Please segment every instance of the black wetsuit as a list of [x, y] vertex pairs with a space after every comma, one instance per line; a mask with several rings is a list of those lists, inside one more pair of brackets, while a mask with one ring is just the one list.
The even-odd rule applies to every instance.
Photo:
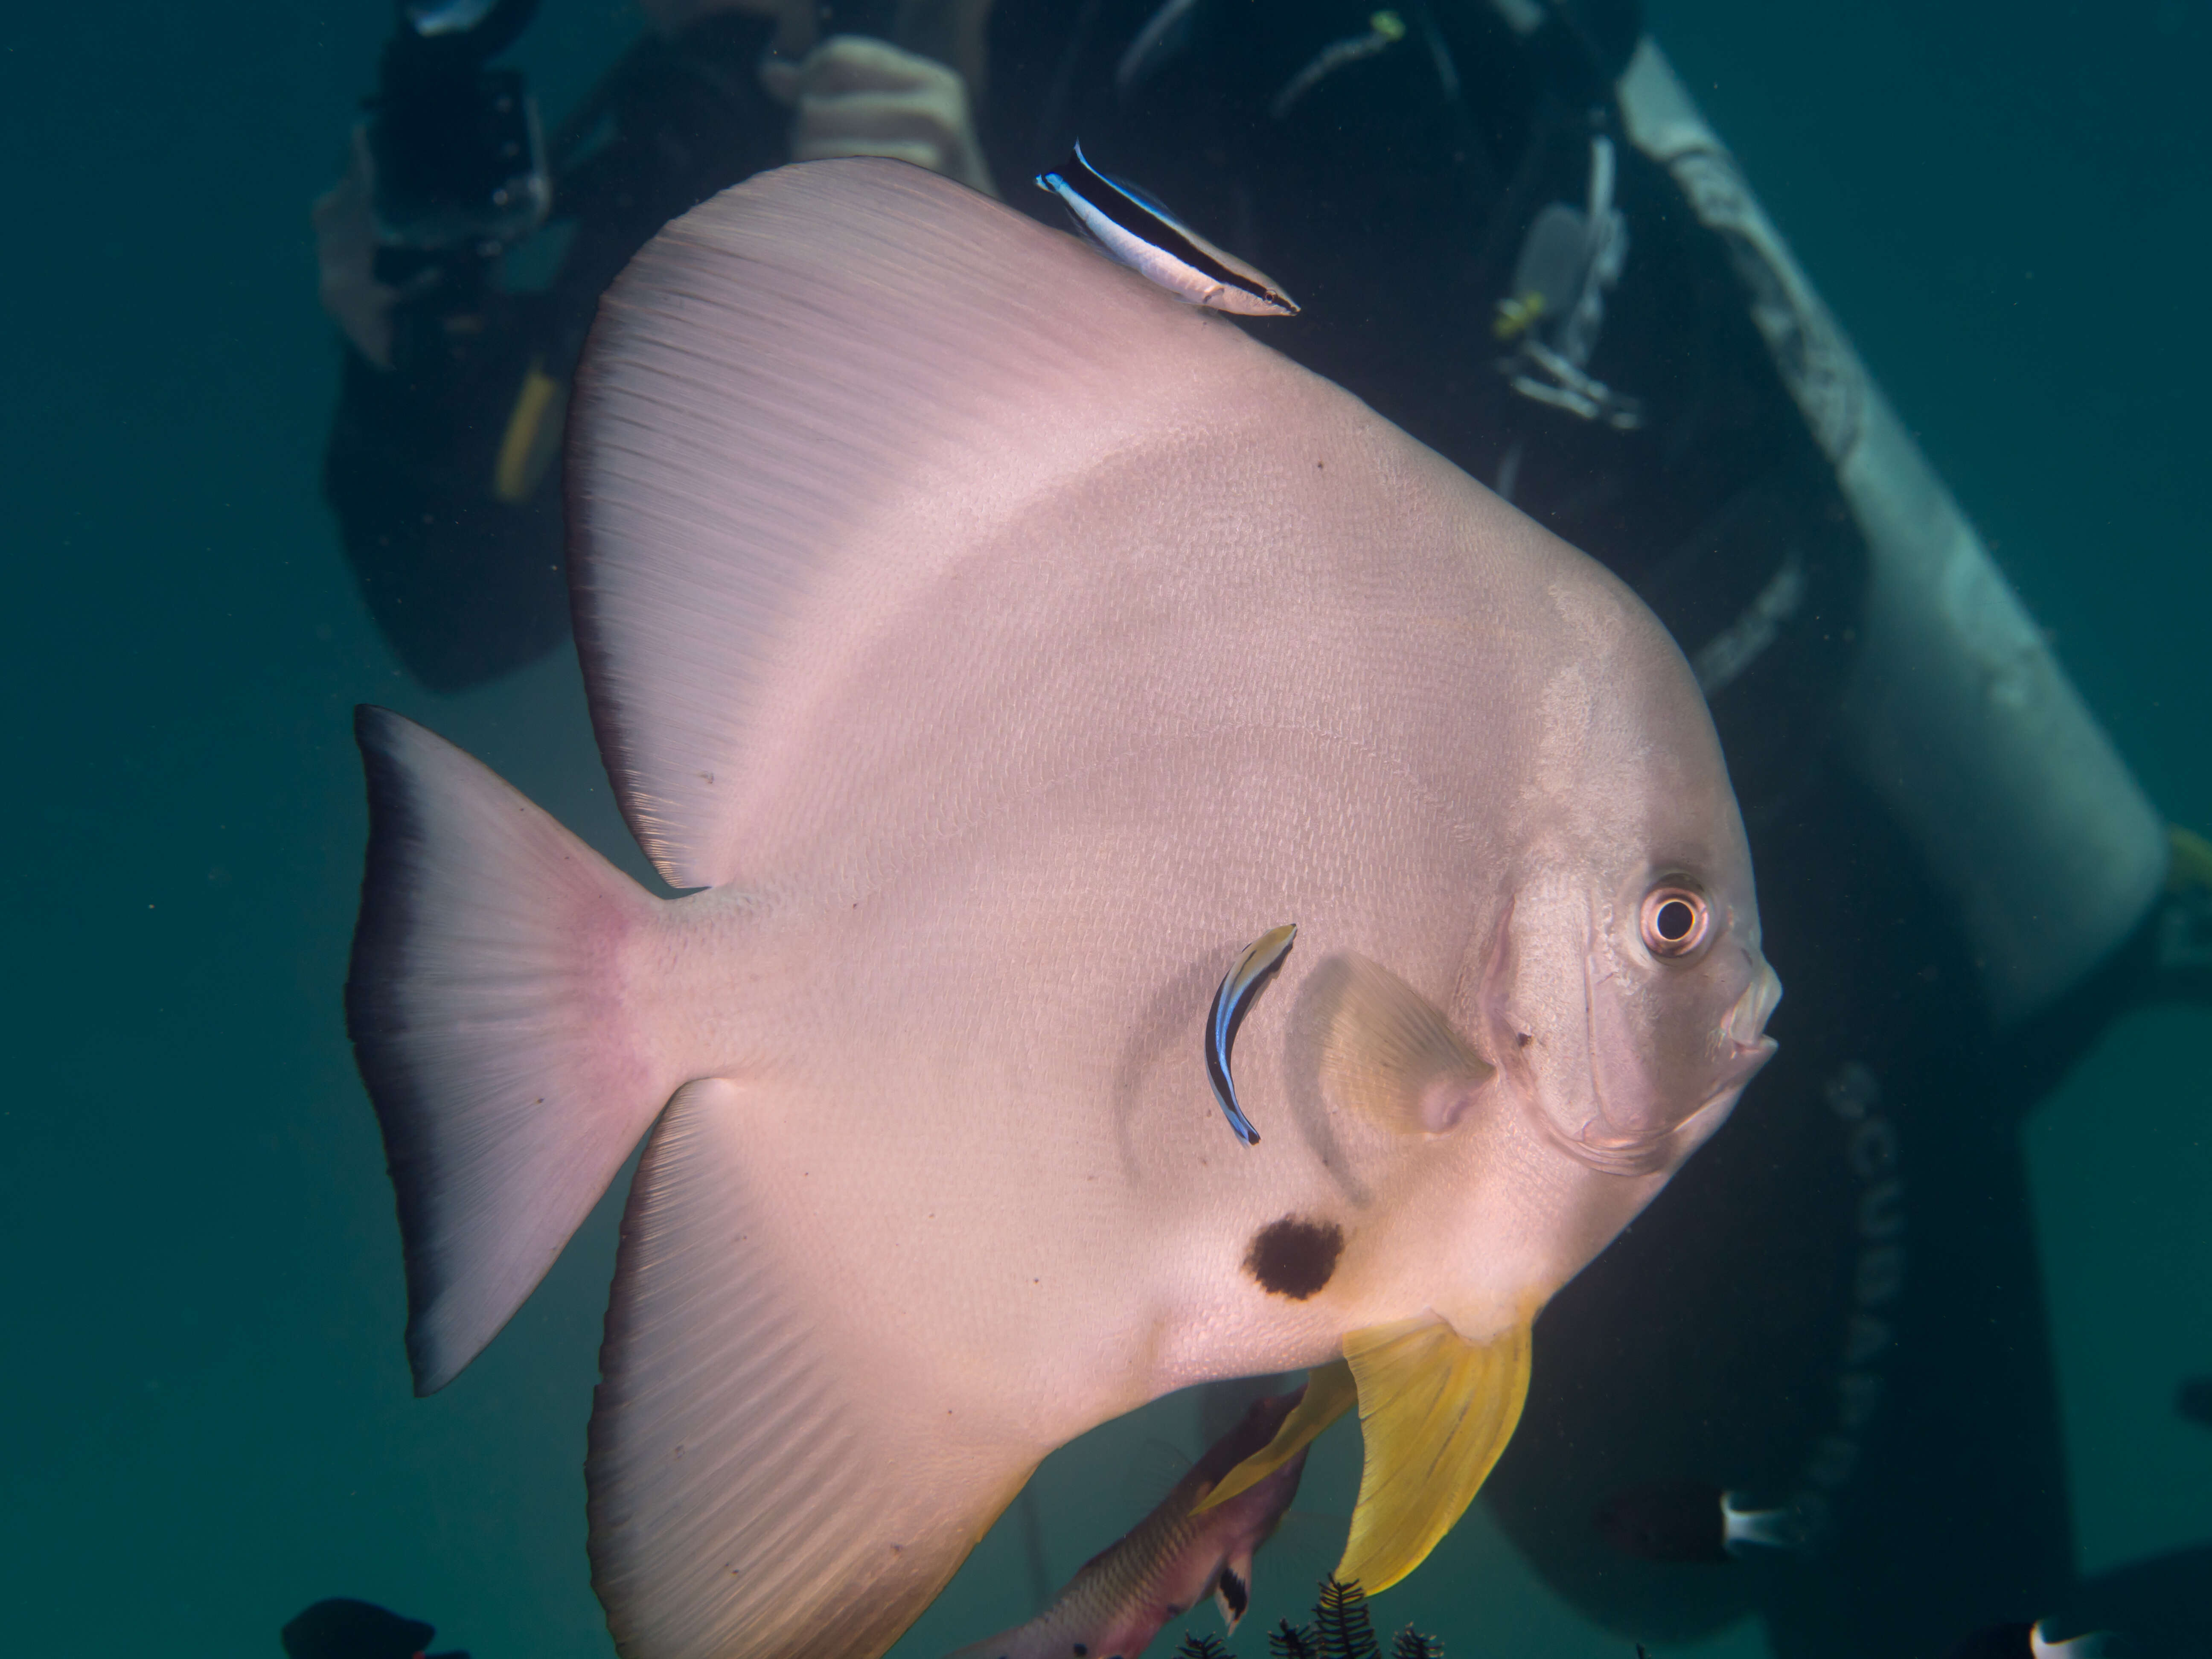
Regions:
[[568, 237], [555, 279], [542, 294], [506, 294], [470, 254], [455, 255], [446, 281], [395, 309], [394, 368], [382, 373], [349, 349], [325, 462], [325, 483], [357, 583], [379, 628], [413, 676], [435, 690], [458, 690], [501, 676], [567, 643], [569, 622], [557, 453], [568, 385], [602, 292], [639, 248], [669, 220], [741, 179], [786, 160], [788, 114], [761, 89], [757, 70], [771, 26], [753, 17], [726, 15], [707, 18], [671, 41], [644, 34], [555, 138], [551, 234]]
[[[1188, 222], [1284, 283], [1304, 313], [1253, 324], [1255, 335], [1337, 381], [1632, 583], [1696, 659], [1795, 571], [1795, 595], [1711, 700], [1753, 848], [1768, 952], [1789, 992], [1771, 1028], [1783, 1046], [1723, 1130], [1540, 1319], [1528, 1412], [1486, 1495], [1502, 1522], [1555, 1588], [1634, 1640], [1685, 1639], [1756, 1609], [1790, 1656], [1931, 1653], [1996, 1620], [2101, 1608], [2075, 1585], [2057, 1414], [2018, 1123], [2066, 1054], [2000, 1046], [1981, 1014], [1970, 957], [1899, 830], [1839, 758], [1832, 724], [1867, 574], [1867, 555], [1833, 477], [1753, 322], [1747, 282], [1666, 172], [1626, 142], [1607, 85], [1635, 38], [1632, 17], [1583, 33], [1555, 21], [1524, 39], [1482, 0], [1402, 6], [1380, 36], [1371, 0], [1197, 0], [1171, 48], [1121, 90], [1115, 70], [1161, 0], [998, 0], [981, 137], [1010, 202], [1058, 224], [1059, 204], [1028, 183], [1081, 137], [1091, 160], [1161, 196]], [[351, 364], [331, 461], [331, 493], [371, 606], [412, 669], [434, 685], [469, 684], [551, 647], [566, 626], [554, 483], [514, 507], [491, 499], [492, 460], [532, 356], [564, 382], [599, 287], [662, 219], [780, 155], [783, 115], [751, 90], [759, 35], [735, 28], [643, 52], [591, 187], [564, 173], [556, 207], [583, 224], [552, 294], [489, 307], [481, 335], [428, 330], [399, 377]], [[1547, 203], [1583, 204], [1595, 136], [1612, 139], [1630, 246], [1588, 373], [1638, 401], [1630, 431], [1534, 401], [1512, 388], [1491, 324], [1531, 222]], [[1593, 1516], [1621, 1488], [1674, 1479], [1797, 1504], [1818, 1523], [1808, 1559], [1712, 1571], [1642, 1561], [1610, 1547]], [[1328, 74], [1307, 75], [1337, 45], [1365, 39]]]

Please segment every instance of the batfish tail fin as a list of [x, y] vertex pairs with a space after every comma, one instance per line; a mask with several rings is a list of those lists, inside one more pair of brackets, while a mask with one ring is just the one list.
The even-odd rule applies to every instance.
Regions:
[[943, 1388], [877, 1340], [838, 1298], [810, 1287], [813, 1262], [775, 1223], [793, 1200], [784, 1176], [759, 1166], [757, 1123], [774, 1112], [767, 1082], [709, 1078], [684, 1086], [653, 1132], [630, 1192], [592, 1421], [586, 1470], [593, 1578], [619, 1652], [631, 1659], [874, 1659], [927, 1607], [1033, 1471], [1038, 1455], [978, 1428], [957, 1378]]
[[657, 927], [661, 903], [476, 760], [413, 722], [384, 709], [361, 706], [355, 725], [368, 775], [370, 825], [366, 874], [347, 989], [348, 1027], [382, 1131], [405, 1251], [409, 1356], [418, 1394], [441, 1389], [490, 1340], [538, 1282], [682, 1079], [656, 1076], [637, 1026], [624, 1009], [626, 943]]

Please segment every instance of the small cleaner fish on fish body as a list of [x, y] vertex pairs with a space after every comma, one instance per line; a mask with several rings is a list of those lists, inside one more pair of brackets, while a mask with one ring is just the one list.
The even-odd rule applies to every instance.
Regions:
[[[579, 373], [569, 429], [570, 574], [592, 722], [629, 826], [678, 897], [656, 898], [472, 758], [396, 714], [361, 711], [371, 829], [347, 1010], [398, 1198], [416, 1388], [444, 1387], [510, 1318], [636, 1146], [586, 1459], [593, 1581], [625, 1659], [872, 1659], [911, 1624], [1050, 1449], [1153, 1397], [1214, 1379], [1313, 1369], [1299, 1407], [1203, 1500], [1211, 1509], [1265, 1480], [1357, 1400], [1366, 1468], [1340, 1575], [1377, 1593], [1413, 1569], [1464, 1510], [1518, 1419], [1534, 1316], [1718, 1126], [1773, 1045], [1748, 852], [1713, 729], [1689, 665], [1626, 586], [1326, 380], [1005, 206], [904, 163], [848, 159], [762, 173], [669, 225], [609, 289]], [[1248, 1013], [1236, 1050], [1238, 1094], [1269, 1126], [1261, 1145], [1225, 1149], [1206, 1067], [1206, 1012], [1224, 964], [1267, 916], [1297, 917], [1298, 946]]]
[[1123, 1538], [1090, 1560], [1048, 1607], [1027, 1624], [960, 1650], [952, 1659], [1067, 1659], [1079, 1653], [1097, 1659], [1136, 1659], [1164, 1626], [1210, 1595], [1232, 1635], [1249, 1604], [1255, 1553], [1273, 1533], [1295, 1498], [1305, 1457], [1302, 1451], [1231, 1501], [1195, 1514], [1196, 1507], [1231, 1470], [1267, 1446], [1304, 1395], [1302, 1389], [1252, 1403], [1244, 1418], [1192, 1466], [1157, 1507]]
[[1240, 954], [1218, 988], [1206, 1018], [1206, 1056], [1209, 1078], [1219, 1105], [1232, 1130], [1246, 1146], [1256, 1146], [1261, 1137], [1238, 1103], [1231, 1068], [1231, 1055], [1236, 1036], [1264, 984], [1282, 964], [1296, 938], [1296, 924], [1288, 924], [1269, 931]]
[[1078, 142], [1065, 163], [1036, 177], [1037, 186], [1060, 198], [1085, 237], [1113, 259], [1127, 265], [1185, 302], [1244, 316], [1295, 316], [1300, 309], [1269, 276], [1208, 241], [1158, 203], [1092, 167]]

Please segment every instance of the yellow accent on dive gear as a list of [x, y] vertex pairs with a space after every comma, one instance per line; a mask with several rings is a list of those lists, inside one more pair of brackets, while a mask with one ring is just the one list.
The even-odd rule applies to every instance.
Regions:
[[1545, 297], [1541, 291], [1533, 289], [1521, 295], [1500, 299], [1497, 303], [1497, 313], [1492, 325], [1494, 337], [1500, 341], [1510, 341], [1523, 334], [1540, 319], [1545, 311]]
[[498, 452], [494, 470], [493, 491], [499, 501], [517, 505], [532, 495], [550, 465], [558, 444], [563, 397], [561, 384], [544, 371], [542, 359], [533, 358], [514, 402]]

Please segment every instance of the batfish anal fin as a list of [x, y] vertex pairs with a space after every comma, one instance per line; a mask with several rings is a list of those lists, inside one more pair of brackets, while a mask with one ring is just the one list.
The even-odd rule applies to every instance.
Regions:
[[625, 1019], [617, 992], [625, 941], [652, 931], [666, 914], [660, 902], [481, 763], [422, 727], [386, 710], [363, 705], [355, 720], [368, 783], [370, 839], [346, 993], [349, 1035], [380, 1121], [405, 1248], [409, 1355], [418, 1394], [441, 1389], [489, 1341], [538, 1284], [682, 1079], [659, 1073], [644, 1035]]
[[1344, 1340], [1346, 1357], [1358, 1384], [1364, 1451], [1361, 1486], [1344, 1556], [1334, 1576], [1375, 1595], [1399, 1583], [1420, 1564], [1464, 1512], [1507, 1444], [1522, 1413], [1530, 1376], [1531, 1330], [1522, 1322], [1487, 1342], [1471, 1343], [1432, 1316], [1351, 1334]]
[[708, 1078], [678, 1091], [647, 1145], [626, 1211], [591, 1426], [586, 1471], [593, 1583], [624, 1659], [874, 1659], [928, 1606], [1035, 1468], [1035, 1450], [962, 1438], [915, 1384], [906, 1361], [808, 1293], [793, 1267], [806, 1250], [759, 1196], [744, 1155], [759, 1103], [731, 1080]]
[[1389, 969], [1357, 953], [1343, 952], [1324, 965], [1323, 994], [1332, 999], [1322, 1060], [1323, 1084], [1339, 1103], [1403, 1133], [1446, 1133], [1463, 1119], [1477, 1091], [1495, 1075], [1495, 1069], [1452, 1024], [1444, 1012]]
[[1299, 1403], [1289, 1413], [1267, 1445], [1235, 1466], [1191, 1511], [1195, 1516], [1252, 1487], [1290, 1462], [1357, 1402], [1358, 1397], [1352, 1367], [1340, 1359], [1312, 1370]]

